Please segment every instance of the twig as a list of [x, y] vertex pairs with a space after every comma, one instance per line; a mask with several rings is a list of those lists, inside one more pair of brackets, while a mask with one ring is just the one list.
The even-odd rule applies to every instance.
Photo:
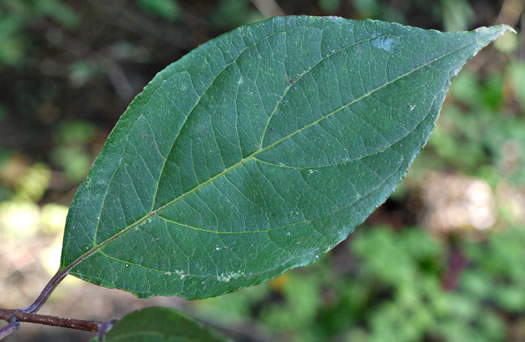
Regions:
[[[15, 330], [19, 322], [26, 322], [52, 326], [68, 328], [78, 330], [93, 332], [98, 332], [99, 326], [104, 323], [99, 322], [65, 318], [59, 317], [25, 312], [16, 310], [0, 309], [0, 320], [10, 321], [10, 324], [2, 329], [2, 330], [11, 325], [13, 325], [11, 333]], [[0, 333], [0, 339], [8, 335], [2, 336]]]
[[10, 320], [9, 324], [0, 329], [0, 340], [4, 339], [5, 338], [17, 330], [19, 326], [19, 322], [15, 319], [10, 319]]
[[275, 1], [276, 0], [251, 0], [251, 1], [258, 11], [266, 17], [279, 16], [284, 16], [285, 14], [284, 12]]
[[97, 338], [99, 342], [103, 342], [104, 341], [104, 337], [106, 334], [113, 326], [117, 321], [118, 320], [109, 320], [111, 321], [106, 321], [99, 324], [97, 334]]
[[[6, 337], [12, 333], [18, 328], [19, 322], [27, 322], [86, 331], [97, 332], [100, 328], [104, 333], [109, 330], [114, 323], [114, 321], [101, 322], [89, 321], [36, 314], [36, 313], [47, 300], [51, 294], [55, 289], [68, 274], [71, 269], [84, 259], [95, 253], [96, 249], [88, 252], [78, 259], [66, 267], [60, 270], [55, 274], [44, 288], [36, 300], [29, 306], [25, 308], [16, 310], [8, 309], [0, 309], [0, 320], [4, 320], [10, 323], [0, 330], [0, 340]], [[99, 334], [99, 341], [103, 340], [103, 336]]]

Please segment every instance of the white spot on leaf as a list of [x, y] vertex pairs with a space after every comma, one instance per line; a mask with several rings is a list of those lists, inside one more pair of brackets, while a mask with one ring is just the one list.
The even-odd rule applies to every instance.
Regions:
[[235, 272], [223, 273], [217, 276], [217, 280], [224, 282], [229, 282], [230, 280], [239, 278], [245, 274], [239, 271], [237, 272]]
[[385, 37], [387, 38], [378, 38], [371, 41], [373, 42], [371, 42], [374, 47], [381, 49], [385, 51], [389, 51], [391, 50], [393, 45], [394, 39], [390, 37]]
[[179, 279], [184, 279], [185, 277], [186, 276], [184, 271], [182, 270], [176, 270], [172, 273], [173, 272], [169, 272], [169, 271], [164, 273], [164, 275], [170, 276], [174, 273], [175, 274], [179, 276], [181, 278]]

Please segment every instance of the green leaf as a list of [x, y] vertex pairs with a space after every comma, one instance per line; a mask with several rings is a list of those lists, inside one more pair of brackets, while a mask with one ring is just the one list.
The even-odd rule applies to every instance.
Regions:
[[178, 295], [188, 298], [202, 298], [214, 296], [266, 281], [291, 268], [312, 263], [342, 240], [391, 194], [430, 135], [452, 78], [465, 62], [491, 41], [510, 28], [503, 26], [479, 29], [473, 32], [443, 33], [377, 21], [355, 21], [338, 18], [288, 17], [272, 19], [237, 29], [201, 46], [160, 72], [132, 103], [120, 119], [86, 179], [77, 192], [67, 219], [60, 270], [98, 285], [126, 290], [142, 297], [157, 295]]
[[174, 0], [138, 0], [139, 5], [145, 10], [151, 13], [165, 18], [171, 21], [174, 21], [178, 19], [180, 14], [180, 9], [178, 3]]
[[118, 341], [135, 342], [177, 342], [206, 341], [213, 342], [228, 341], [224, 338], [219, 336], [189, 317], [175, 310], [165, 307], [151, 307], [130, 313], [116, 323], [104, 337], [104, 342], [114, 342]]

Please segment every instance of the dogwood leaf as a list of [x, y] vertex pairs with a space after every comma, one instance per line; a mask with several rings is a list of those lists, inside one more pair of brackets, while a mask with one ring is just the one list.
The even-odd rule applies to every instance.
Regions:
[[202, 45], [159, 73], [132, 102], [115, 127], [86, 179], [77, 192], [68, 215], [60, 269], [92, 283], [112, 288], [120, 288], [142, 297], [157, 295], [179, 295], [190, 299], [214, 296], [266, 281], [291, 268], [311, 263], [343, 240], [391, 194], [430, 135], [452, 78], [473, 55], [509, 28], [505, 26], [478, 29], [471, 32], [443, 33], [378, 21], [363, 21], [306, 16], [276, 18], [236, 29]]

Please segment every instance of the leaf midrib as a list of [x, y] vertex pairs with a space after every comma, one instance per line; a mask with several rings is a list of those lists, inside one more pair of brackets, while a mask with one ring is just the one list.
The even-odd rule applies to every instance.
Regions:
[[[323, 218], [334, 215], [339, 212], [352, 206], [359, 201], [371, 195], [375, 191], [383, 186], [387, 181], [391, 180], [400, 169], [403, 164], [401, 163], [398, 168], [389, 177], [384, 179], [383, 182], [355, 201], [331, 214], [322, 217], [314, 218], [317, 220], [323, 219]], [[123, 264], [133, 265], [151, 271], [159, 273], [176, 273], [172, 270], [162, 270], [136, 263], [132, 261], [120, 259], [105, 253], [103, 251], [99, 251], [99, 253], [107, 258]], [[314, 219], [309, 219], [307, 220], [299, 221], [289, 225], [276, 228], [269, 230], [252, 231], [248, 232], [242, 232], [242, 234], [252, 233], [253, 234], [268, 233], [274, 230], [309, 222], [311, 223]], [[184, 272], [184, 279], [187, 277], [210, 278], [214, 278], [218, 274], [196, 274]], [[199, 229], [202, 231], [218, 234], [232, 234], [228, 232], [218, 232]], [[259, 272], [253, 272], [249, 273], [258, 275], [266, 272], [267, 270]], [[175, 224], [181, 225], [179, 224], [181, 223], [172, 221]], [[165, 219], [163, 216], [157, 216], [160, 218]], [[235, 234], [241, 234], [241, 232], [232, 233]]]
[[[448, 56], [469, 46], [476, 44], [477, 40], [462, 46], [427, 62], [393, 79], [353, 100], [337, 109], [295, 131], [267, 146], [258, 150], [214, 176], [190, 190], [147, 214], [129, 225], [80, 256], [68, 265], [63, 268], [63, 271], [68, 272], [74, 267], [106, 245], [118, 238], [149, 219], [155, 217], [157, 213], [192, 194], [235, 169], [254, 159], [258, 155], [269, 150], [292, 137], [345, 109], [354, 104], [368, 97], [390, 85], [430, 65]], [[395, 142], [385, 147], [385, 149], [391, 147]], [[351, 159], [346, 162], [350, 162], [355, 159]], [[378, 38], [374, 37], [369, 40]]]

